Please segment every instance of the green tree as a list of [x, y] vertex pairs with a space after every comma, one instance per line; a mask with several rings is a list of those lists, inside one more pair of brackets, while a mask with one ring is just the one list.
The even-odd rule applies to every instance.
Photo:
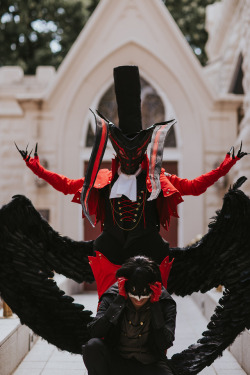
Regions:
[[26, 74], [34, 74], [38, 65], [52, 65], [57, 68], [65, 56], [82, 29], [88, 18], [90, 13], [88, 8], [91, 4], [91, 0], [42, 0], [38, 1], [32, 0], [0, 0], [0, 66], [7, 65], [17, 65], [21, 66]]
[[195, 54], [203, 66], [207, 61], [207, 56], [205, 50], [205, 45], [208, 37], [207, 33], [205, 29], [205, 16], [206, 6], [216, 2], [217, 0], [163, 0], [164, 3], [181, 30], [187, 41], [189, 43]]
[[86, 4], [86, 8], [87, 10], [89, 15], [91, 15], [95, 9], [99, 2], [99, 0], [89, 0], [89, 4], [87, 6]]

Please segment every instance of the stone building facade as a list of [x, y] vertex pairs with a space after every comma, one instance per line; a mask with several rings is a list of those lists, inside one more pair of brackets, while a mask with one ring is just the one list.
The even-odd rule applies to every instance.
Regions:
[[[139, 66], [142, 78], [147, 84], [144, 92], [146, 104], [148, 96], [154, 92], [166, 120], [174, 116], [179, 120], [174, 133], [175, 141], [174, 147], [166, 147], [164, 153], [164, 161], [175, 163], [179, 176], [191, 179], [216, 167], [223, 159], [230, 146], [239, 144], [239, 110], [244, 100], [245, 116], [240, 126], [240, 131], [244, 136], [244, 148], [250, 149], [244, 134], [248, 139], [247, 123], [249, 115], [249, 98], [245, 86], [249, 85], [249, 76], [244, 75], [244, 94], [236, 94], [228, 89], [228, 83], [233, 75], [238, 56], [230, 41], [230, 56], [224, 53], [221, 62], [218, 58], [222, 49], [221, 45], [226, 46], [226, 36], [222, 36], [220, 43], [213, 40], [212, 32], [217, 36], [230, 31], [224, 21], [225, 30], [215, 31], [220, 22], [210, 15], [214, 13], [211, 7], [208, 22], [210, 33], [208, 48], [211, 64], [205, 69], [201, 67], [183, 36], [161, 0], [130, 0], [124, 1], [102, 0], [56, 73], [52, 67], [38, 67], [36, 76], [24, 76], [20, 67], [1, 67], [0, 72], [0, 205], [7, 203], [13, 194], [24, 194], [30, 198], [37, 209], [41, 210], [55, 229], [75, 239], [81, 239], [86, 237], [81, 217], [81, 207], [37, 179], [25, 166], [15, 148], [14, 141], [23, 149], [29, 142], [29, 150], [38, 142], [40, 157], [49, 169], [72, 178], [78, 178], [84, 174], [85, 163], [89, 160], [94, 129], [93, 118], [88, 108], [95, 109], [108, 94], [113, 82], [112, 71], [115, 66], [130, 64]], [[181, 218], [178, 223], [177, 237], [179, 245], [184, 245], [199, 234], [206, 233], [209, 219], [221, 204], [221, 198], [230, 182], [243, 170], [247, 173], [249, 159], [240, 163], [228, 176], [199, 197], [185, 197], [185, 201], [181, 206], [179, 212]], [[221, 11], [226, 11], [227, 6], [235, 7], [235, 29], [241, 39], [249, 42], [247, 24], [246, 2], [238, 0], [223, 0]], [[249, 48], [242, 42], [242, 49], [237, 49], [243, 56], [242, 68], [248, 70]], [[103, 160], [109, 163], [114, 153], [109, 143]], [[154, 114], [147, 117], [153, 123]], [[245, 24], [240, 21], [243, 16]]]
[[[209, 63], [204, 72], [218, 96], [233, 95], [238, 98], [237, 117], [237, 145], [243, 140], [244, 150], [250, 152], [250, 0], [223, 0], [207, 8], [207, 29], [209, 33], [209, 39], [207, 45], [207, 51], [209, 58]], [[231, 351], [247, 374], [250, 374], [250, 330], [245, 330], [243, 334], [238, 337], [230, 348]], [[235, 179], [240, 176], [245, 175], [248, 179], [241, 188], [250, 196], [250, 156], [246, 156], [242, 161], [235, 166], [234, 175]]]
[[[237, 113], [237, 132], [238, 144], [243, 140], [244, 150], [250, 151], [250, 30], [250, 0], [223, 0], [219, 2], [207, 7], [207, 29], [209, 34], [209, 38], [206, 46], [209, 62], [204, 71], [212, 86], [218, 96], [234, 95], [238, 104]], [[243, 175], [249, 176], [250, 159], [246, 157], [236, 167], [237, 173], [235, 177]], [[249, 179], [242, 187], [249, 195], [250, 189], [250, 182]]]

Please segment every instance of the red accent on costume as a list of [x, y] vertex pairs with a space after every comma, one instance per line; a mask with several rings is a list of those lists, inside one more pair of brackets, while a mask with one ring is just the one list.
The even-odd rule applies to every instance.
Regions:
[[[122, 266], [111, 263], [101, 252], [96, 251], [96, 256], [90, 256], [88, 257], [90, 265], [96, 281], [98, 294], [99, 299], [105, 291], [117, 281], [118, 281], [119, 292], [122, 296], [127, 297], [125, 290], [125, 283], [128, 279], [120, 278], [116, 279], [116, 273]], [[169, 263], [169, 256], [167, 256], [162, 262], [159, 267], [162, 279], [162, 285], [167, 289], [167, 282], [174, 259]], [[161, 283], [156, 284], [151, 288], [153, 292], [152, 302], [156, 302], [161, 294]]]
[[97, 251], [96, 252], [96, 256], [90, 256], [88, 257], [90, 265], [96, 281], [98, 294], [99, 299], [105, 291], [117, 281], [116, 278], [116, 273], [121, 266], [120, 265], [116, 265], [112, 263], [101, 253]]
[[[205, 192], [208, 187], [212, 185], [221, 177], [226, 175], [234, 164], [240, 159], [237, 156], [233, 159], [228, 153], [224, 160], [218, 168], [191, 180], [179, 178], [178, 176], [167, 174], [162, 167], [160, 177], [161, 189], [164, 195], [157, 198], [157, 206], [160, 222], [167, 231], [171, 216], [178, 217], [177, 205], [183, 201], [182, 196], [187, 195], [192, 195], [196, 196]], [[26, 162], [27, 166], [39, 177], [45, 180], [56, 189], [66, 194], [74, 194], [72, 202], [80, 203], [80, 196], [84, 178], [74, 180], [47, 170], [42, 167], [39, 162], [39, 158], [35, 157]], [[116, 159], [112, 162], [112, 171], [105, 169], [99, 170], [93, 189], [91, 191], [88, 203], [90, 215], [94, 214], [96, 218], [95, 223], [99, 221], [104, 222], [104, 203], [100, 197], [99, 190], [100, 189], [111, 183], [112, 179], [116, 172], [118, 167], [118, 163]], [[148, 174], [148, 160], [146, 155], [141, 165], [147, 172], [147, 181], [146, 181], [148, 192], [152, 191], [151, 183]]]
[[150, 288], [152, 291], [153, 292], [150, 298], [150, 301], [151, 303], [158, 302], [162, 292], [162, 284], [159, 282], [155, 282], [154, 284], [150, 284]]
[[[103, 119], [102, 120], [102, 127], [103, 131], [101, 137], [101, 139], [98, 151], [95, 157], [95, 160], [91, 177], [90, 186], [92, 187], [97, 176], [100, 165], [101, 160], [103, 151], [107, 136], [107, 129], [104, 125], [105, 123]], [[87, 202], [87, 199], [86, 200]]]
[[125, 285], [126, 281], [127, 281], [129, 280], [124, 277], [120, 277], [117, 279], [118, 283], [119, 294], [125, 298], [126, 300], [128, 297], [125, 289]]
[[167, 256], [161, 263], [159, 268], [160, 270], [161, 275], [162, 279], [162, 283], [165, 288], [166, 290], [167, 288], [167, 282], [169, 277], [170, 271], [174, 260], [173, 258], [171, 262], [169, 262], [169, 256]]

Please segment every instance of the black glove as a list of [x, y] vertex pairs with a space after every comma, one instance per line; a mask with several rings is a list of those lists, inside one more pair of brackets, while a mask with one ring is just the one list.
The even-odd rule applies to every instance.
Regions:
[[[243, 157], [246, 155], [250, 154], [249, 153], [243, 152], [242, 149], [242, 142], [241, 140], [241, 144], [238, 152], [236, 156], [241, 159]], [[234, 160], [235, 158], [234, 147], [232, 146], [228, 153], [228, 155], [231, 155]]]
[[[15, 142], [14, 142], [16, 147], [18, 151], [21, 155], [22, 157], [25, 161], [29, 161], [30, 158], [32, 153], [33, 149], [32, 149], [29, 154], [28, 152], [28, 148], [29, 144], [27, 145], [25, 150], [20, 150]], [[34, 156], [38, 156], [37, 152], [38, 144], [39, 143], [36, 143]]]

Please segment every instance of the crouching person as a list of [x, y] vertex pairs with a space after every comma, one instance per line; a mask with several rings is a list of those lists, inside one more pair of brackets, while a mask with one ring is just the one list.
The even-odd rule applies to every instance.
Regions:
[[92, 338], [83, 348], [83, 358], [89, 375], [135, 375], [168, 375], [173, 374], [169, 366], [165, 351], [173, 344], [175, 332], [176, 306], [175, 302], [161, 283], [161, 277], [158, 265], [151, 260], [143, 256], [136, 256], [128, 260], [116, 273], [117, 282], [102, 295], [96, 318], [89, 325], [89, 330]]

